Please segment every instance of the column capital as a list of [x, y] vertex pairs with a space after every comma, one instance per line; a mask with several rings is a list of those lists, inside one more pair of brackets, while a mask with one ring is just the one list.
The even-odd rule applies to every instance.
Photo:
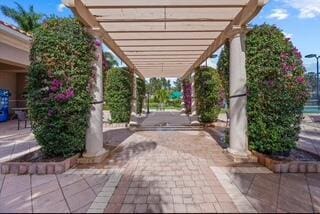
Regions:
[[251, 28], [247, 26], [233, 25], [231, 30], [226, 34], [226, 37], [230, 40], [231, 40], [236, 37], [240, 37], [239, 36], [247, 34], [251, 29]]
[[86, 29], [88, 33], [95, 37], [95, 38], [100, 39], [103, 37], [103, 32], [101, 28], [99, 27], [87, 27]]

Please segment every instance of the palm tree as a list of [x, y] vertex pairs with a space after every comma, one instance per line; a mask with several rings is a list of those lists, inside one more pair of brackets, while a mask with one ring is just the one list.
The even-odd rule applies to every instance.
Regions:
[[27, 32], [32, 32], [33, 30], [41, 25], [41, 21], [43, 17], [43, 14], [35, 12], [33, 7], [32, 5], [30, 6], [28, 11], [23, 8], [19, 3], [15, 2], [17, 9], [8, 7], [8, 6], [1, 5], [0, 9], [3, 14], [8, 17], [14, 20], [18, 25], [21, 29]]
[[155, 96], [155, 100], [157, 100], [160, 104], [160, 110], [164, 110], [164, 105], [168, 102], [169, 98], [169, 94], [168, 90], [164, 89], [161, 89], [157, 91]]
[[110, 68], [116, 67], [120, 65], [119, 64], [117, 60], [116, 60], [114, 55], [110, 52], [104, 52], [104, 55], [107, 60], [109, 63]]

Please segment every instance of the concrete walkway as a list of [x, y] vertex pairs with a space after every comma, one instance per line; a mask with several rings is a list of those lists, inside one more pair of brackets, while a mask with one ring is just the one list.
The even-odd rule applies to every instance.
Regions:
[[28, 124], [28, 128], [24, 128], [24, 127], [21, 122], [21, 129], [17, 131], [17, 120], [11, 120], [11, 121], [0, 123], [0, 163], [3, 162], [8, 161], [23, 155], [39, 149], [40, 148], [37, 143], [31, 131], [30, 124]]

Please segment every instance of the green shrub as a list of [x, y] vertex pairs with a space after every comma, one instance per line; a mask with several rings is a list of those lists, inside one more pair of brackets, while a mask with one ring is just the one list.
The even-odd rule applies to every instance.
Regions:
[[91, 88], [89, 83], [93, 74], [92, 63], [95, 58], [94, 53], [95, 47], [93, 38], [85, 32], [79, 22], [73, 19], [50, 19], [43, 25], [35, 30], [33, 36], [33, 40], [30, 57], [31, 63], [28, 74], [28, 84], [27, 88], [28, 92], [27, 101], [29, 111], [33, 126], [33, 132], [43, 151], [49, 156], [60, 156], [67, 157], [84, 150], [87, 121], [92, 100], [89, 90]]
[[106, 83], [105, 88], [106, 93], [105, 94], [105, 99], [110, 110], [112, 122], [117, 123], [128, 122], [130, 119], [131, 108], [132, 88], [132, 74], [127, 69], [121, 68], [111, 68], [107, 73]]
[[222, 96], [223, 89], [222, 86], [222, 82], [218, 73], [215, 69], [208, 67], [202, 67], [197, 69], [195, 79], [195, 87], [197, 98], [197, 112], [200, 117], [200, 121], [204, 123], [211, 123], [216, 121], [218, 117], [221, 108]]
[[146, 85], [144, 80], [140, 78], [137, 78], [137, 113], [140, 114], [142, 113], [143, 105], [144, 100], [146, 92]]
[[[248, 112], [248, 127], [250, 148], [266, 154], [275, 154], [288, 153], [291, 149], [295, 147], [295, 142], [298, 138], [300, 128], [299, 126], [302, 116], [303, 106], [307, 99], [308, 95], [305, 82], [303, 75], [305, 70], [301, 59], [301, 55], [289, 39], [286, 39], [283, 33], [277, 27], [268, 25], [256, 26], [252, 31], [248, 33], [246, 43], [246, 59], [248, 98], [247, 110]], [[228, 63], [220, 63], [219, 70], [229, 70], [225, 67]], [[226, 61], [226, 53], [220, 60]]]

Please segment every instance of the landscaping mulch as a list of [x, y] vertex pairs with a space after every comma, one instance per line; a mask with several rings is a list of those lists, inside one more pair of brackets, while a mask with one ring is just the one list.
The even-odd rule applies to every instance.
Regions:
[[320, 161], [320, 157], [319, 156], [303, 150], [299, 149], [294, 149], [290, 152], [289, 156], [271, 155], [270, 154], [270, 158], [275, 159], [273, 160], [286, 161]]
[[37, 150], [37, 151], [32, 152], [17, 158], [10, 161], [11, 162], [59, 162], [63, 161], [68, 158], [60, 157], [49, 157], [44, 154], [41, 150]]

